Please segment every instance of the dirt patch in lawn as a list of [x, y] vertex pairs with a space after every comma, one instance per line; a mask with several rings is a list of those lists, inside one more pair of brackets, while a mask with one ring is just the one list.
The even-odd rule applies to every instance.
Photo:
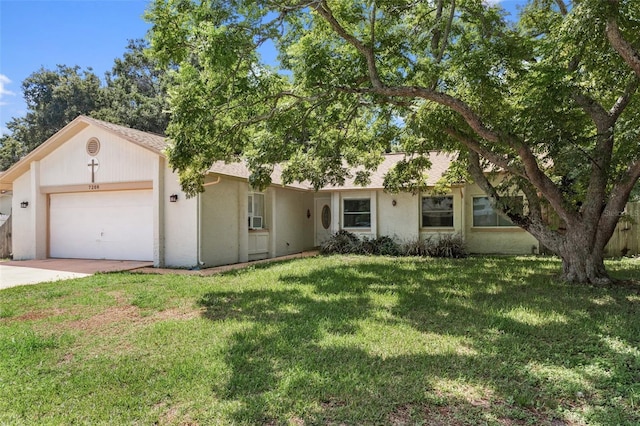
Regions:
[[65, 324], [69, 328], [86, 331], [93, 331], [110, 327], [115, 323], [126, 322], [130, 323], [139, 321], [141, 317], [139, 312], [139, 308], [131, 305], [127, 305], [125, 306], [120, 306], [110, 307], [101, 312], [87, 318], [71, 321]]
[[196, 309], [172, 308], [155, 312], [149, 315], [146, 311], [141, 310], [139, 307], [127, 304], [107, 308], [103, 311], [89, 317], [68, 322], [64, 325], [69, 328], [86, 331], [93, 331], [102, 330], [123, 325], [144, 325], [167, 320], [188, 320], [196, 318], [202, 315], [202, 309]]
[[155, 321], [172, 320], [188, 320], [198, 318], [203, 316], [207, 308], [192, 309], [188, 310], [176, 308], [172, 308], [161, 311], [155, 313], [149, 318]]
[[397, 406], [395, 410], [389, 414], [388, 419], [390, 425], [397, 426], [401, 426], [408, 425], [412, 424], [412, 407], [408, 404]]
[[67, 313], [64, 309], [57, 308], [53, 309], [48, 309], [36, 311], [32, 311], [13, 318], [7, 318], [7, 320], [14, 321], [32, 321], [44, 319], [55, 316], [57, 316]]

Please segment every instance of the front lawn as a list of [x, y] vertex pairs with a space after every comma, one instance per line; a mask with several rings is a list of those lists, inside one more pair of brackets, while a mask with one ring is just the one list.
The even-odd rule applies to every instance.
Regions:
[[0, 290], [0, 424], [252, 424], [479, 425], [618, 425], [640, 424], [640, 260], [608, 261], [612, 274], [636, 280], [613, 288], [575, 286], [556, 281], [559, 262], [551, 258], [517, 257], [451, 260], [352, 256], [308, 258], [209, 277], [107, 274], [63, 282]]

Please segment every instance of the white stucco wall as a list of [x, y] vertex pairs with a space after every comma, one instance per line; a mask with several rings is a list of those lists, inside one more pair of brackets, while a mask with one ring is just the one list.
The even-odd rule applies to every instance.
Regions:
[[85, 149], [87, 141], [92, 137], [97, 137], [100, 142], [100, 149], [96, 157], [99, 162], [99, 167], [95, 174], [95, 183], [153, 180], [154, 174], [154, 162], [158, 155], [129, 141], [122, 139], [102, 129], [90, 126], [75, 135], [47, 156], [41, 160], [41, 180], [43, 185], [64, 185], [83, 184], [91, 182], [91, 173], [88, 163], [90, 158]]
[[[378, 191], [377, 202], [377, 214], [378, 236], [388, 236], [393, 238], [399, 242], [404, 242], [414, 240], [418, 238], [418, 232], [420, 224], [420, 197], [409, 193], [401, 193], [393, 194], [382, 191]], [[395, 207], [392, 201], [396, 201]]]
[[[179, 184], [177, 175], [171, 171], [170, 167], [164, 166], [164, 193], [161, 198], [164, 210], [162, 214], [164, 223], [163, 249], [164, 266], [171, 267], [194, 267], [198, 265], [197, 252], [198, 202], [197, 197], [187, 199]], [[177, 194], [179, 199], [175, 202], [170, 202], [169, 197], [173, 194]]]
[[[49, 254], [48, 206], [51, 193], [71, 193], [81, 191], [90, 191], [95, 194], [111, 189], [107, 184], [125, 184], [117, 189], [125, 189], [153, 188], [153, 215], [147, 219], [153, 222], [154, 235], [153, 242], [154, 263], [160, 265], [163, 259], [164, 237], [163, 218], [165, 198], [163, 186], [165, 170], [164, 160], [157, 154], [94, 126], [89, 126], [70, 137], [54, 150], [38, 161], [32, 161], [29, 165], [29, 170], [13, 182], [13, 250], [15, 259], [45, 259]], [[91, 169], [87, 166], [90, 158], [86, 151], [86, 144], [88, 140], [95, 137], [100, 141], [100, 150], [95, 156], [100, 166], [95, 172], [95, 188], [91, 181]], [[19, 208], [22, 201], [29, 201], [29, 206], [25, 209]]]
[[13, 258], [16, 260], [35, 259], [35, 247], [34, 228], [31, 224], [31, 211], [30, 207], [24, 208], [19, 207], [21, 202], [26, 201], [31, 205], [31, 172], [27, 171], [13, 182], [12, 217], [12, 234]]
[[[281, 256], [301, 252], [314, 246], [314, 192], [305, 192], [283, 188], [270, 188], [269, 192], [275, 192], [275, 216], [276, 226], [272, 238], [275, 233], [275, 256]], [[307, 210], [311, 216], [307, 217]]]
[[241, 245], [246, 248], [246, 244], [242, 245], [239, 240], [244, 237], [240, 236], [240, 226], [247, 229], [247, 211], [241, 211], [241, 205], [246, 206], [246, 202], [242, 203], [240, 197], [247, 197], [247, 182], [223, 177], [218, 184], [207, 186], [205, 191], [201, 196], [202, 225], [201, 260], [208, 266], [213, 266], [240, 262]]
[[465, 191], [464, 203], [465, 209], [465, 238], [468, 248], [471, 253], [485, 254], [532, 254], [533, 248], [537, 251], [538, 245], [538, 241], [530, 234], [518, 227], [473, 227], [473, 197], [478, 196], [486, 196], [478, 186], [474, 185], [468, 185]]

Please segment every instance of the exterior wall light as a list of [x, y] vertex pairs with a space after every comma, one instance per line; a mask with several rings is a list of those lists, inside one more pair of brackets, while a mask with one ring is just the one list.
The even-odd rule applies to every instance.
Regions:
[[178, 195], [177, 194], [173, 194], [169, 196], [169, 201], [173, 203], [173, 202], [177, 202], [178, 198]]
[[394, 206], [394, 208], [397, 204], [397, 202], [394, 198], [394, 200], [392, 200], [392, 206]]
[[23, 208], [27, 208], [29, 204], [29, 202], [28, 201], [24, 201], [20, 203], [20, 207]]
[[311, 215], [310, 209], [307, 209], [306, 216], [308, 219], [312, 216]]

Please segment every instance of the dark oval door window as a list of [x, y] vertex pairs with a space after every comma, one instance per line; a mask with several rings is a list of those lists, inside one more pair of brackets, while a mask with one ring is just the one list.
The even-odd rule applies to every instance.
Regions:
[[331, 213], [330, 208], [328, 205], [324, 205], [321, 212], [321, 217], [322, 225], [324, 229], [329, 229], [329, 228], [331, 224]]

